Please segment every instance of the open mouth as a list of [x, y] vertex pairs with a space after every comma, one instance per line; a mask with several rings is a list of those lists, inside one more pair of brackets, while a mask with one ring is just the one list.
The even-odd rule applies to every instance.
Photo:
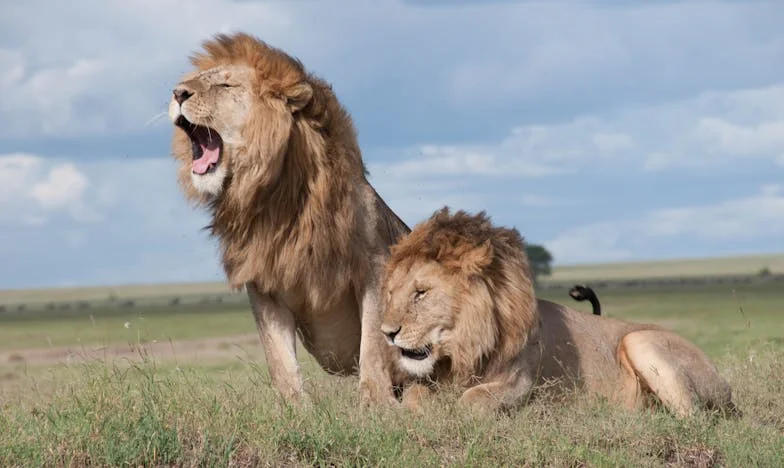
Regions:
[[194, 124], [187, 120], [184, 116], [180, 115], [175, 122], [176, 125], [184, 130], [191, 140], [193, 160], [192, 163], [192, 174], [203, 175], [214, 171], [218, 165], [220, 161], [223, 145], [222, 139], [219, 134], [215, 130], [208, 127]]
[[412, 349], [400, 348], [401, 353], [403, 357], [414, 360], [420, 361], [425, 359], [430, 356], [432, 349], [432, 345], [428, 345], [424, 347], [417, 349]]

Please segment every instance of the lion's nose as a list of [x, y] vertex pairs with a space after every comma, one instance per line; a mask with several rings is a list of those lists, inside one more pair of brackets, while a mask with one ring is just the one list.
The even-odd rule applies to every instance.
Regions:
[[181, 104], [194, 94], [187, 89], [183, 87], [178, 87], [173, 90], [174, 99], [180, 104]]
[[390, 343], [394, 343], [394, 340], [396, 336], [400, 331], [402, 327], [396, 327], [398, 328], [392, 331], [385, 330], [381, 329], [387, 337], [390, 342]]

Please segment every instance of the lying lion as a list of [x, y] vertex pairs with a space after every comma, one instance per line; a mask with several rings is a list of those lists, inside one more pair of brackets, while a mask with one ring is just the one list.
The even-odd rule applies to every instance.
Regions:
[[207, 208], [211, 218], [210, 231], [219, 241], [223, 266], [231, 286], [247, 290], [273, 384], [291, 402], [306, 396], [295, 352], [296, 335], [325, 370], [338, 374], [354, 373], [359, 366], [360, 388], [365, 401], [395, 402], [392, 358], [382, 335], [377, 331], [382, 319], [380, 284], [389, 245], [408, 229], [369, 184], [352, 121], [328, 83], [307, 72], [299, 61], [247, 34], [219, 35], [203, 44], [203, 50], [190, 58], [195, 69], [182, 78], [173, 90], [168, 111], [174, 125], [173, 154], [180, 164], [179, 180], [188, 199]]
[[[582, 313], [548, 301], [535, 299], [522, 239], [517, 230], [493, 226], [483, 212], [473, 217], [460, 210], [453, 215], [444, 207], [393, 246], [384, 279], [386, 305], [381, 329], [398, 352], [398, 365], [414, 378], [432, 382], [455, 381], [467, 388], [458, 401], [470, 407], [491, 410], [520, 405], [536, 384], [552, 381], [597, 393], [628, 408], [641, 407], [654, 396], [678, 415], [688, 415], [697, 407], [733, 409], [730, 387], [704, 353], [689, 341], [661, 327], [634, 323]], [[424, 392], [418, 383], [404, 393], [404, 402], [416, 406], [416, 398]]]

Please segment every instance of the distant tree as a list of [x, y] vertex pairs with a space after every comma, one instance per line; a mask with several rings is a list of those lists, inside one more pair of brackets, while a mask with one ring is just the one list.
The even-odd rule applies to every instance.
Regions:
[[772, 272], [769, 267], [766, 266], [759, 270], [758, 275], [762, 277], [767, 277], [772, 275]]
[[551, 273], [551, 265], [553, 258], [552, 254], [543, 246], [535, 244], [526, 244], [526, 248], [525, 248], [531, 270], [534, 277], [535, 284], [540, 276], [549, 276]]

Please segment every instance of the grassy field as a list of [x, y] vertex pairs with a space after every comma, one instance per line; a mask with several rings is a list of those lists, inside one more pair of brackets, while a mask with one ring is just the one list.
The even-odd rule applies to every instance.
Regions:
[[[715, 358], [725, 352], [742, 350], [749, 345], [784, 337], [784, 293], [776, 283], [736, 286], [719, 285], [646, 289], [596, 289], [604, 308], [603, 315], [664, 324], [693, 340]], [[143, 343], [200, 339], [254, 333], [255, 327], [248, 307], [233, 305], [209, 305], [175, 308], [140, 308], [72, 311], [66, 316], [56, 314], [0, 315], [0, 350], [83, 345], [106, 345], [114, 343]], [[590, 304], [573, 302], [565, 291], [547, 290], [542, 297], [567, 304], [590, 313]]]
[[660, 261], [568, 265], [554, 267], [551, 276], [542, 278], [543, 282], [615, 280], [628, 279], [707, 276], [719, 274], [726, 275], [756, 275], [765, 267], [773, 273], [784, 273], [784, 253], [773, 254], [701, 259], [687, 259]]
[[[605, 315], [664, 324], [690, 338], [710, 354], [733, 385], [743, 418], [727, 420], [706, 415], [682, 422], [662, 411], [627, 414], [600, 401], [577, 395], [564, 401], [537, 400], [518, 412], [493, 419], [462, 414], [451, 406], [457, 394], [449, 392], [422, 416], [403, 412], [358, 410], [355, 379], [326, 376], [304, 352], [299, 354], [315, 401], [311, 408], [291, 408], [281, 403], [270, 385], [248, 308], [224, 305], [170, 309], [139, 309], [73, 312], [68, 316], [6, 316], [0, 323], [0, 382], [0, 466], [128, 465], [337, 466], [444, 466], [504, 465], [509, 466], [783, 466], [784, 458], [784, 291], [772, 285], [680, 287], [676, 289], [598, 290]], [[142, 343], [121, 357], [66, 361], [58, 352], [43, 360], [41, 352], [66, 347], [102, 346], [125, 348]], [[174, 358], [153, 348], [158, 341], [201, 353], [189, 359]], [[590, 305], [573, 302], [565, 292], [547, 291], [546, 297], [588, 312]], [[245, 351], [224, 348], [241, 341]]]
[[226, 336], [255, 332], [255, 327], [249, 307], [239, 308], [235, 306], [213, 306], [170, 308], [140, 308], [95, 310], [70, 312], [67, 316], [53, 314], [36, 314], [5, 316], [0, 315], [0, 350], [81, 345], [105, 345], [115, 343], [147, 343], [155, 341], [175, 341]]
[[[784, 253], [774, 254], [717, 258], [619, 263], [589, 264], [554, 266], [551, 276], [541, 278], [542, 283], [553, 282], [586, 281], [672, 277], [710, 276], [719, 273], [726, 275], [757, 275], [762, 268], [767, 268], [774, 273], [784, 273]], [[231, 293], [224, 281], [211, 282], [172, 284], [146, 284], [68, 288], [57, 288], [10, 290], [0, 290], [0, 305], [37, 304], [52, 302], [81, 301], [105, 301], [112, 297], [119, 299], [153, 299], [163, 297], [224, 294]]]
[[138, 299], [201, 294], [226, 294], [231, 292], [225, 281], [214, 282], [171, 284], [148, 284], [67, 288], [26, 289], [14, 290], [0, 290], [0, 304], [13, 305], [65, 301], [102, 301], [114, 297], [118, 299], [131, 298]]

